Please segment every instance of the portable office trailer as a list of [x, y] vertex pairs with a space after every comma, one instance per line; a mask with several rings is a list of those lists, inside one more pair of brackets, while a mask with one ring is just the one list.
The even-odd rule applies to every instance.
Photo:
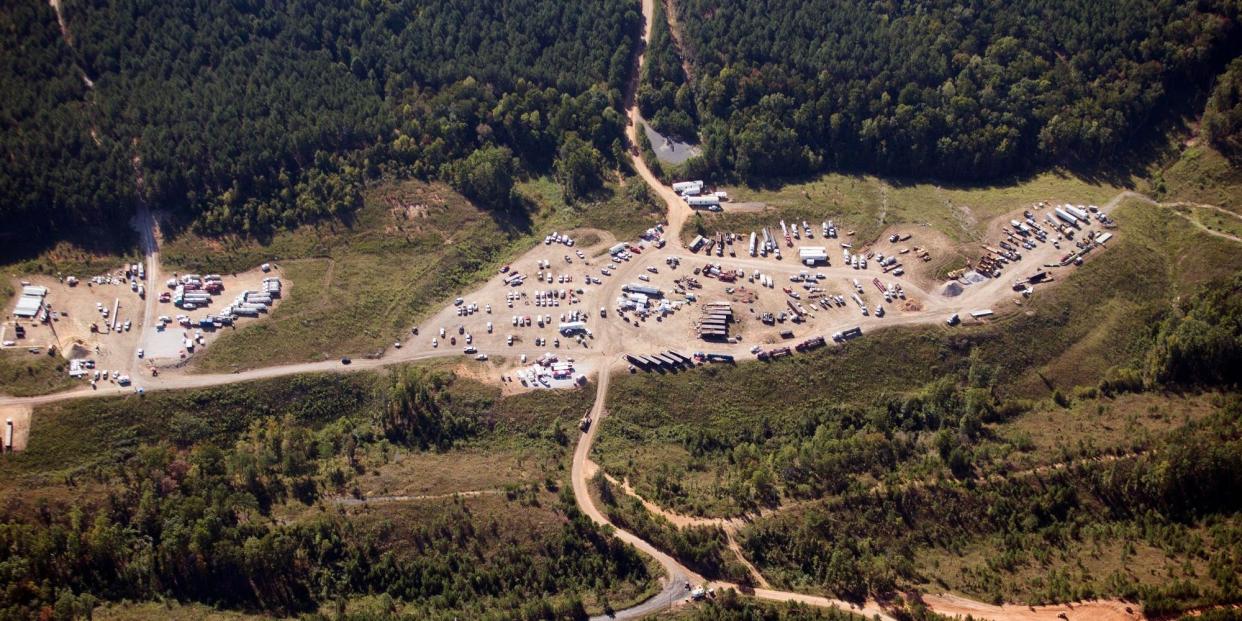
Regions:
[[697, 209], [720, 210], [720, 200], [714, 196], [691, 196], [686, 199], [689, 206], [693, 209]]
[[860, 326], [856, 326], [836, 333], [832, 336], [835, 341], [844, 341], [859, 337], [863, 334]]
[[798, 344], [795, 348], [797, 351], [802, 352], [807, 351], [821, 347], [826, 344], [825, 339], [821, 336], [817, 336], [802, 342]]
[[577, 321], [569, 322], [560, 323], [559, 328], [559, 332], [565, 336], [569, 336], [586, 331], [587, 330], [585, 322]]
[[990, 309], [982, 309], [980, 310], [973, 311], [969, 314], [974, 318], [979, 319], [988, 317], [993, 315], [995, 313]]
[[662, 295], [662, 291], [658, 288], [646, 285], [636, 284], [631, 283], [623, 286], [622, 291], [629, 293], [637, 293], [653, 297], [659, 297]]
[[1054, 210], [1056, 216], [1069, 225], [1076, 227], [1078, 226], [1078, 222], [1076, 218], [1068, 212], [1059, 207]]
[[697, 252], [707, 241], [700, 235], [696, 235], [689, 247], [691, 252]]
[[805, 246], [799, 248], [799, 260], [808, 265], [813, 265], [820, 262], [826, 262], [829, 258], [825, 247], [817, 247]]
[[674, 182], [672, 185], [673, 190], [678, 193], [681, 194], [689, 190], [693, 190], [700, 193], [704, 185], [703, 180], [693, 180], [691, 181]]

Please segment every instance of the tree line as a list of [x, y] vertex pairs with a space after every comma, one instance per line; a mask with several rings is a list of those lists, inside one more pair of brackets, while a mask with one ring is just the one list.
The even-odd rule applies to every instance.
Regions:
[[1034, 1], [1002, 2], [859, 3], [840, 0], [732, 2], [678, 0], [675, 5], [686, 36], [682, 42], [694, 64], [694, 94], [707, 162], [714, 170], [751, 179], [833, 168], [968, 180], [992, 178], [1053, 163], [1093, 165], [1111, 157], [1174, 106], [1200, 95], [1238, 49], [1238, 4], [1222, 0], [1194, 3], [1132, 1], [1043, 3]]
[[[255, 0], [230, 3], [195, 2], [172, 5], [144, 0], [67, 2], [63, 10], [73, 46], [62, 40], [51, 7], [29, 0], [2, 9], [8, 32], [0, 80], [17, 97], [3, 103], [5, 165], [0, 178], [1, 216], [18, 218], [46, 234], [128, 213], [136, 193], [206, 233], [262, 235], [276, 229], [347, 214], [360, 204], [362, 184], [385, 174], [458, 179], [454, 166], [478, 149], [508, 148], [526, 173], [548, 173], [570, 131], [600, 151], [596, 166], [615, 160], [613, 144], [622, 137], [618, 110], [640, 21], [636, 4], [627, 0], [598, 0], [570, 5], [542, 0], [479, 3], [455, 0], [430, 6], [417, 0], [346, 5]], [[494, 192], [475, 194], [484, 207], [508, 207]], [[94, 82], [91, 89], [77, 75], [80, 69]]]

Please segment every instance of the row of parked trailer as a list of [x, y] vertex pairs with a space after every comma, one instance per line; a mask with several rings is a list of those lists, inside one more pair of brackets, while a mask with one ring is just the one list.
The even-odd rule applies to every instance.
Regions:
[[[823, 347], [827, 345], [827, 339], [821, 336], [815, 336], [798, 343], [792, 348], [785, 346], [764, 350], [757, 346], [751, 350], [760, 361], [769, 361], [793, 355], [794, 352], [805, 353]], [[862, 330], [859, 325], [845, 330], [833, 333], [830, 338], [837, 343], [842, 343], [862, 336]]]
[[703, 313], [698, 322], [696, 328], [699, 337], [705, 340], [727, 340], [729, 336], [729, 325], [735, 321], [732, 305], [726, 302], [709, 302], [703, 306]]
[[242, 291], [229, 306], [225, 307], [218, 315], [229, 316], [257, 317], [259, 314], [268, 312], [269, 307], [273, 305], [275, 300], [281, 296], [281, 285], [279, 279], [271, 276], [263, 280], [263, 288], [259, 291]]
[[678, 352], [672, 350], [662, 353], [642, 355], [632, 354], [627, 354], [626, 359], [631, 364], [632, 370], [639, 369], [646, 371], [665, 370], [675, 370], [694, 366], [694, 360]]

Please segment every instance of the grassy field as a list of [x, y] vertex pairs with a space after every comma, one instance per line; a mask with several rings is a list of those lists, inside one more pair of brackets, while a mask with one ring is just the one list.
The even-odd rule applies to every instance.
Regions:
[[985, 440], [977, 452], [981, 461], [989, 461], [988, 470], [1016, 472], [1070, 459], [1082, 454], [1126, 454], [1149, 449], [1163, 436], [1189, 422], [1203, 419], [1214, 410], [1215, 395], [1158, 393], [1124, 393], [1113, 397], [1083, 396], [1072, 399], [1066, 408], [1049, 401], [1038, 402], [1033, 407], [999, 424], [989, 425]]
[[70, 388], [79, 382], [67, 376], [68, 364], [61, 356], [49, 356], [45, 353], [32, 354], [24, 349], [8, 349], [0, 351], [0, 393], [15, 396], [29, 396], [49, 393]]
[[569, 391], [538, 391], [502, 398], [494, 387], [464, 381], [455, 387], [455, 400], [471, 399], [487, 405], [489, 433], [457, 443], [450, 451], [419, 451], [389, 443], [374, 445], [361, 456], [354, 487], [362, 496], [405, 495], [438, 495], [469, 491], [500, 491], [532, 486], [556, 487], [567, 475], [568, 449], [577, 421], [594, 400], [593, 386]]
[[92, 619], [99, 621], [266, 621], [275, 617], [266, 615], [218, 610], [202, 604], [182, 603], [169, 600], [162, 602], [124, 603], [108, 603], [93, 610]]
[[[650, 197], [643, 201], [636, 201], [626, 193], [630, 184], [644, 185], [640, 178], [634, 177], [625, 178], [621, 183], [608, 183], [604, 188], [587, 199], [571, 205], [565, 202], [555, 181], [547, 177], [540, 177], [517, 184], [517, 191], [533, 208], [533, 217], [539, 232], [587, 227], [609, 232], [619, 239], [632, 239], [664, 218], [664, 211]], [[581, 245], [588, 245], [585, 241], [581, 240]]]
[[1181, 201], [1219, 206], [1237, 213], [1242, 213], [1242, 168], [1229, 162], [1220, 152], [1209, 146], [1200, 145], [1185, 148], [1177, 159], [1163, 170], [1156, 173], [1153, 185], [1159, 200], [1169, 202]]
[[762, 224], [770, 225], [779, 219], [808, 221], [817, 225], [824, 220], [834, 219], [843, 233], [854, 229], [856, 240], [864, 243], [876, 238], [883, 229], [894, 224], [926, 225], [959, 242], [979, 240], [988, 221], [997, 216], [1042, 200], [1097, 204], [1105, 202], [1119, 192], [1120, 188], [1104, 183], [1091, 182], [1057, 172], [1048, 172], [1029, 178], [1013, 179], [987, 186], [967, 187], [942, 186], [934, 183], [896, 180], [867, 176], [830, 173], [817, 178], [773, 188], [727, 187], [731, 201], [764, 203], [770, 207], [767, 211], [704, 216], [708, 229], [743, 230]]
[[[1032, 602], [1057, 601], [1057, 593], [1076, 588], [1084, 600], [1100, 595], [1116, 595], [1120, 583], [1157, 587], [1179, 582], [1206, 588], [1211, 586], [1211, 571], [1205, 550], [1222, 550], [1234, 545], [1232, 538], [1242, 531], [1242, 517], [1229, 516], [1224, 518], [1190, 525], [1174, 524], [1144, 532], [1143, 526], [1130, 522], [1104, 522], [1084, 527], [1073, 546], [1040, 549], [1034, 546], [1026, 554], [1006, 554], [998, 559], [997, 551], [1013, 549], [1012, 534], [978, 537], [964, 545], [950, 548], [932, 547], [921, 549], [916, 553], [914, 565], [927, 580], [918, 586], [931, 592], [947, 590], [993, 602], [1012, 601]], [[1178, 541], [1194, 540], [1197, 551], [1188, 550], [1171, 540], [1174, 532]]]
[[21, 256], [10, 256], [0, 253], [0, 274], [13, 277], [21, 277], [34, 274], [74, 276], [84, 278], [116, 269], [123, 263], [138, 261], [141, 255], [132, 232], [127, 230], [107, 232], [98, 238], [62, 241], [40, 250], [33, 255]]
[[1193, 220], [1210, 230], [1225, 233], [1242, 239], [1242, 216], [1228, 211], [1224, 212], [1205, 207], [1182, 205], [1174, 208], [1178, 211], [1188, 216]]
[[[3, 461], [0, 490], [20, 484], [23, 477], [61, 481], [97, 472], [133, 455], [140, 445], [164, 441], [181, 447], [207, 442], [230, 446], [253, 422], [264, 419], [287, 420], [313, 429], [347, 422], [352, 425], [368, 424], [384, 402], [383, 389], [390, 380], [382, 373], [328, 374], [303, 375], [210, 388], [59, 402], [35, 408], [27, 450]], [[502, 399], [498, 388], [463, 379], [453, 379], [446, 390], [455, 408], [479, 421], [476, 432], [447, 454], [406, 449], [379, 440], [368, 443], [359, 457], [366, 481], [384, 481], [389, 467], [398, 474], [411, 466], [405, 460], [439, 465], [446, 477], [465, 476], [455, 472], [454, 457], [460, 455], [466, 465], [476, 462], [479, 452], [494, 448], [508, 448], [516, 461], [528, 458], [539, 474], [555, 475], [563, 466], [561, 458], [575, 423], [594, 398], [592, 388], [563, 391], [538, 391]], [[527, 473], [519, 477], [498, 469], [476, 477], [475, 484], [496, 488], [535, 480]], [[450, 489], [446, 478], [437, 491], [465, 491], [476, 487]]]
[[[348, 225], [332, 222], [280, 233], [263, 245], [251, 240], [206, 240], [189, 234], [165, 243], [163, 255], [169, 270], [233, 272], [250, 269], [265, 261], [274, 261], [291, 285], [290, 295], [267, 319], [223, 336], [194, 363], [202, 371], [227, 371], [381, 351], [441, 301], [491, 275], [496, 267], [531, 247], [544, 232], [570, 229], [588, 224], [622, 235], [632, 235], [656, 222], [651, 210], [631, 200], [616, 184], [605, 187], [593, 200], [571, 206], [561, 201], [555, 184], [544, 178], [522, 184], [518, 191], [530, 208], [525, 214], [498, 214], [482, 211], [444, 185], [412, 181], [369, 191], [365, 205]], [[395, 197], [400, 205], [394, 208], [385, 199]]]

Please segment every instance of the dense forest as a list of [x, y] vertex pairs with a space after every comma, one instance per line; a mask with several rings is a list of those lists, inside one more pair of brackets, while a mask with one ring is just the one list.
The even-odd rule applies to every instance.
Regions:
[[1202, 121], [1202, 129], [1209, 140], [1219, 149], [1235, 161], [1242, 157], [1242, 58], [1235, 58], [1229, 65], [1226, 71], [1219, 77], [1210, 97]]
[[0, 507], [0, 619], [87, 618], [92, 607], [106, 601], [171, 599], [285, 616], [336, 608], [357, 597], [380, 593], [423, 618], [477, 618], [584, 619], [583, 594], [605, 594], [618, 584], [644, 584], [651, 576], [637, 552], [603, 532], [578, 511], [567, 486], [554, 479], [483, 504], [447, 500], [437, 506], [377, 506], [348, 511], [332, 499], [353, 496], [354, 479], [376, 465], [375, 456], [400, 451], [444, 450], [488, 436], [518, 441], [563, 461], [569, 442], [565, 428], [583, 405], [574, 395], [536, 396], [516, 404], [448, 373], [409, 368], [384, 376], [308, 376], [214, 389], [154, 395], [140, 403], [124, 399], [95, 400], [41, 413], [41, 426], [28, 451], [0, 462], [6, 481], [22, 479], [21, 494], [5, 494]]
[[133, 191], [132, 170], [124, 148], [109, 136], [94, 131], [88, 87], [69, 59], [72, 53], [62, 39], [54, 14], [47, 2], [10, 2], [0, 9], [0, 92], [5, 93], [0, 99], [0, 216], [5, 224], [0, 229], [0, 240], [7, 244], [35, 235], [47, 235], [54, 229], [71, 230], [84, 224], [104, 222], [128, 212]]
[[683, 47], [694, 66], [693, 85], [707, 161], [713, 169], [751, 178], [810, 171], [828, 167], [957, 179], [983, 179], [1054, 163], [1094, 165], [1110, 158], [1172, 107], [1201, 96], [1238, 47], [1238, 3], [1222, 0], [1191, 3], [1124, 0], [1047, 3], [1030, 0], [1015, 2], [856, 2], [845, 0], [722, 2], [718, 0], [676, 0]]
[[48, 5], [31, 0], [3, 8], [6, 31], [2, 85], [17, 96], [3, 103], [5, 167], [1, 185], [5, 216], [19, 216], [40, 232], [128, 212], [136, 187], [152, 205], [172, 209], [207, 233], [237, 232], [255, 234], [328, 216], [342, 216], [359, 205], [361, 183], [382, 174], [455, 177], [442, 169], [481, 148], [509, 148], [529, 171], [550, 172], [562, 140], [570, 131], [590, 142], [603, 158], [613, 159], [621, 138], [620, 92], [628, 75], [640, 19], [635, 2], [604, 0], [570, 4], [541, 0], [420, 2], [338, 5], [309, 2], [160, 3], [147, 0], [65, 2], [66, 42]]
[[[46, 3], [24, 0], [0, 8], [5, 37], [0, 83], [10, 95], [1, 104], [0, 216], [17, 219], [38, 238], [52, 238], [87, 224], [116, 223], [138, 196], [208, 233], [268, 234], [274, 229], [350, 213], [360, 203], [362, 183], [386, 175], [448, 179], [487, 207], [514, 208], [504, 191], [506, 176], [555, 173], [572, 199], [602, 175], [580, 168], [614, 166], [622, 156], [620, 104], [642, 18], [630, 0], [477, 2], [408, 0], [348, 5], [254, 0], [233, 3], [70, 0], [64, 4], [65, 33]], [[693, 168], [754, 178], [834, 167], [962, 179], [987, 178], [1051, 163], [1094, 164], [1113, 155], [1178, 101], [1198, 99], [1237, 48], [1237, 4], [1223, 0], [1184, 4], [1132, 1], [1059, 3], [861, 3], [844, 1], [727, 3], [689, 0], [674, 3], [684, 32], [678, 47], [660, 5], [637, 101], [655, 128], [684, 137], [700, 132], [706, 155]], [[1212, 140], [1228, 151], [1236, 126], [1236, 70], [1220, 78], [1205, 123]], [[509, 149], [513, 168], [494, 158], [468, 159], [478, 149]], [[589, 143], [599, 157], [564, 144], [573, 134]], [[490, 176], [489, 187], [478, 193], [472, 180]], [[562, 153], [576, 157], [573, 166], [556, 164]], [[462, 169], [484, 165], [479, 175]]]
[[697, 113], [693, 93], [683, 66], [683, 59], [672, 36], [663, 1], [656, 1], [653, 16], [652, 32], [645, 55], [637, 96], [637, 103], [642, 117], [661, 133], [685, 140], [697, 140]]

